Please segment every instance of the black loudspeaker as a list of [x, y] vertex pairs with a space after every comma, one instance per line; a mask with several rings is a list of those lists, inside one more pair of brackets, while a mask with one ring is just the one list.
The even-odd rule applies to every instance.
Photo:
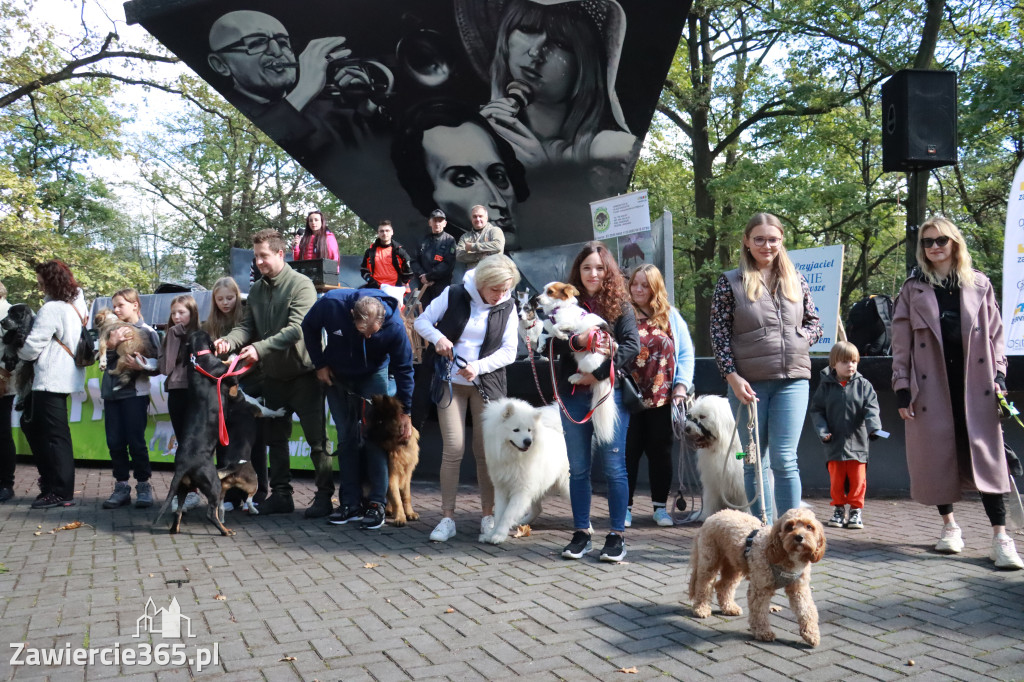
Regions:
[[900, 70], [882, 85], [882, 106], [883, 118], [882, 135], [883, 171], [914, 171], [955, 164], [957, 160], [957, 77], [955, 72], [928, 70]]

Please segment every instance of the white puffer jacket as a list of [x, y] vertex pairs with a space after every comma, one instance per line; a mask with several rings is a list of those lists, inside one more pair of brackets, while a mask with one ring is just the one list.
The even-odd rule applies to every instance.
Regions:
[[47, 298], [35, 318], [31, 332], [19, 354], [21, 360], [36, 361], [35, 374], [32, 390], [66, 394], [83, 391], [85, 384], [85, 369], [76, 367], [72, 356], [53, 337], [59, 338], [73, 353], [78, 344], [82, 328], [82, 319], [88, 312], [83, 293], [80, 288], [73, 304]]

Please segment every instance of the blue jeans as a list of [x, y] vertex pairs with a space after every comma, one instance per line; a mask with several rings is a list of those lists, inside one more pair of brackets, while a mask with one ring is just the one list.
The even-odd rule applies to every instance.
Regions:
[[[781, 380], [749, 382], [757, 397], [758, 437], [760, 441], [763, 489], [768, 500], [774, 499], [778, 516], [800, 505], [802, 491], [798, 465], [797, 448], [807, 411], [809, 395], [809, 381], [805, 379]], [[748, 499], [752, 499], [756, 492], [756, 486], [754, 466], [744, 464], [744, 481]], [[738, 428], [741, 442], [745, 449], [749, 438], [747, 409], [743, 408], [739, 413]], [[728, 393], [730, 405], [734, 412], [740, 404], [730, 386]], [[763, 500], [758, 499], [750, 511], [760, 518]], [[774, 521], [773, 509], [766, 509], [769, 523]], [[774, 492], [768, 472], [769, 465], [774, 476]]]
[[375, 373], [356, 381], [347, 381], [343, 388], [337, 380], [327, 390], [327, 402], [337, 430], [340, 489], [339, 496], [341, 505], [356, 509], [360, 505], [364, 474], [369, 484], [368, 500], [385, 507], [388, 482], [388, 464], [387, 453], [377, 446], [362, 439], [360, 431], [363, 412], [363, 399], [382, 394], [395, 395], [394, 383], [387, 376], [388, 365], [384, 365]]
[[[628, 491], [628, 479], [625, 460], [625, 439], [631, 414], [622, 407], [621, 390], [616, 388], [613, 397], [619, 418], [612, 442], [599, 444], [592, 442], [593, 424], [589, 421], [585, 424], [575, 424], [560, 412], [570, 464], [570, 498], [575, 530], [585, 530], [591, 527], [590, 515], [592, 491], [591, 472], [595, 455], [602, 462], [608, 489], [608, 501], [611, 530], [617, 533], [624, 533]], [[577, 389], [575, 393], [562, 396], [563, 403], [574, 419], [582, 419], [590, 409], [591, 391]]]

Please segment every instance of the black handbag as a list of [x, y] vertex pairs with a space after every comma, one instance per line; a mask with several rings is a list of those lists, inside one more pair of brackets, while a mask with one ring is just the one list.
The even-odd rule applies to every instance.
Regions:
[[632, 414], [638, 413], [645, 408], [639, 388], [631, 374], [624, 372], [618, 372], [618, 381], [621, 388], [622, 401], [623, 407]]

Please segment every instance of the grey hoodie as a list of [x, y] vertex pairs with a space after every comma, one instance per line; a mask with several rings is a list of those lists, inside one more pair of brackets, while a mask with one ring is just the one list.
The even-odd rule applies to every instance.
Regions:
[[869, 381], [859, 373], [855, 373], [845, 386], [841, 385], [833, 369], [827, 367], [821, 371], [821, 381], [811, 401], [810, 412], [813, 425], [820, 439], [831, 432], [832, 440], [824, 444], [827, 461], [840, 461], [853, 460], [866, 463], [868, 459], [869, 440], [868, 436], [881, 428], [877, 396]]

